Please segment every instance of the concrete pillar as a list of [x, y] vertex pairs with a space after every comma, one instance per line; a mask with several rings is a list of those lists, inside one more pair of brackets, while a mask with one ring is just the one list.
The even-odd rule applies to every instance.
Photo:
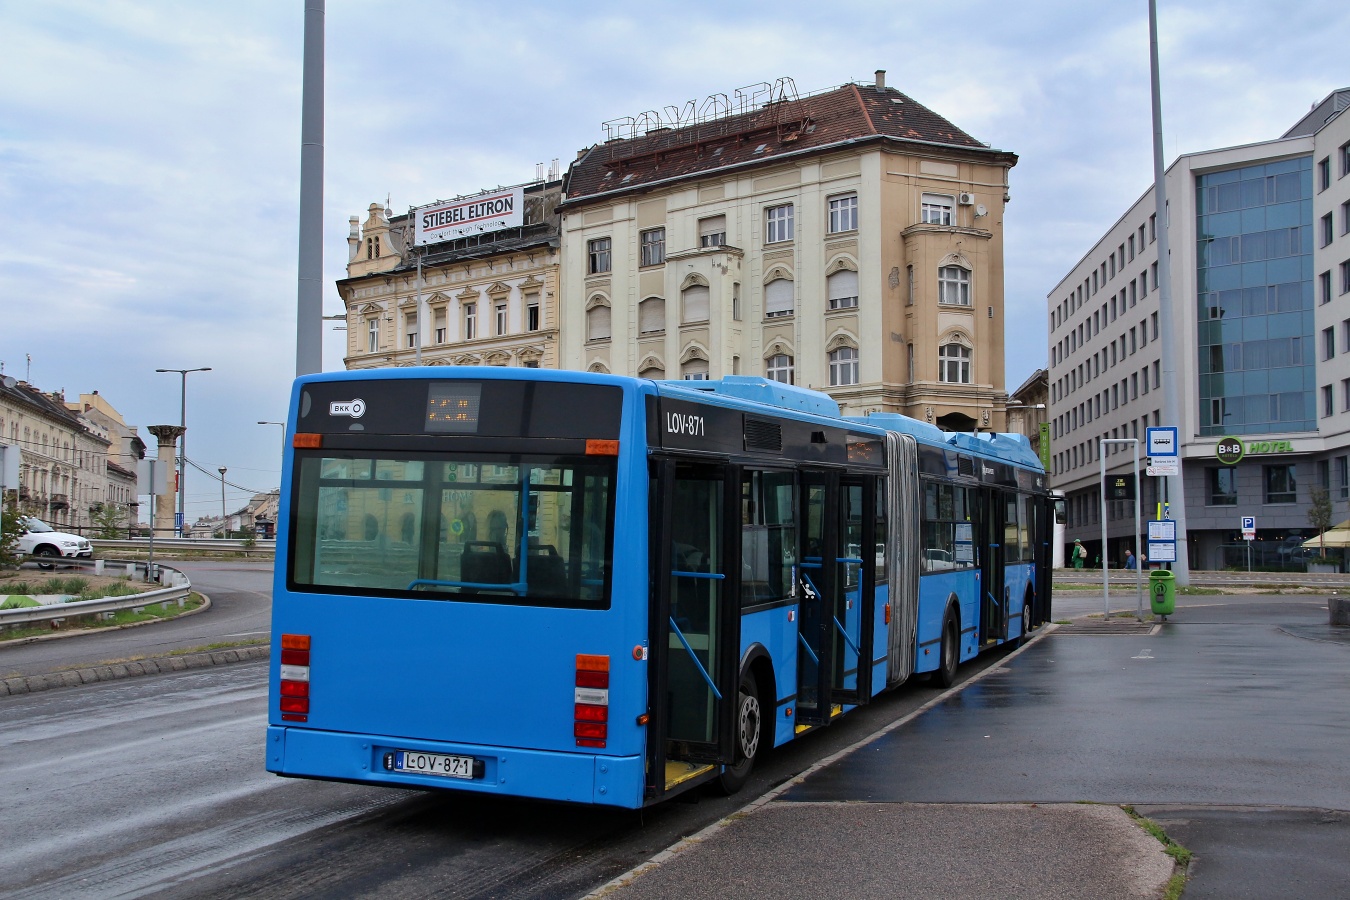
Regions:
[[1350, 598], [1336, 596], [1329, 598], [1328, 603], [1330, 615], [1330, 624], [1334, 626], [1350, 627]]
[[155, 425], [148, 428], [151, 434], [155, 436], [158, 442], [157, 466], [162, 467], [168, 473], [166, 493], [157, 496], [151, 525], [157, 537], [168, 537], [174, 534], [174, 519], [177, 506], [177, 481], [175, 464], [177, 439], [186, 431], [184, 427], [176, 425]]

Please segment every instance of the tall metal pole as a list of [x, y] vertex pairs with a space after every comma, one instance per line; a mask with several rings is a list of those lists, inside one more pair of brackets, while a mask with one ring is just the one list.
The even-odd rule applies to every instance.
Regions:
[[1132, 439], [1133, 445], [1133, 459], [1135, 490], [1134, 512], [1135, 516], [1134, 537], [1134, 550], [1136, 561], [1137, 618], [1142, 621], [1142, 599], [1143, 595], [1142, 580], [1143, 563], [1142, 558], [1143, 545], [1140, 534], [1141, 526], [1141, 503], [1142, 485], [1139, 475], [1139, 439]]
[[[1172, 306], [1168, 233], [1168, 213], [1166, 196], [1158, 53], [1156, 0], [1149, 0], [1149, 16], [1156, 230], [1157, 235], [1159, 315], [1161, 335], [1161, 358], [1163, 398], [1161, 416], [1163, 425], [1178, 426], [1178, 444], [1185, 442], [1187, 425], [1183, 424], [1176, 367], [1178, 350]], [[1179, 467], [1177, 474], [1167, 477], [1168, 495], [1177, 534], [1177, 560], [1172, 565], [1177, 588], [1189, 585], [1189, 563], [1185, 511], [1184, 478]], [[1178, 445], [1178, 464], [1182, 462]]]
[[1107, 522], [1106, 485], [1106, 439], [1099, 441], [1098, 450], [1100, 465], [1100, 478], [1099, 487], [1101, 532], [1102, 540], [1099, 558], [1102, 569], [1102, 583], [1104, 610], [1104, 618], [1109, 618], [1109, 564], [1107, 556], [1108, 528]]
[[225, 476], [227, 471], [227, 467], [219, 467], [219, 471], [221, 479], [222, 537], [228, 537], [227, 518], [226, 509]]
[[324, 68], [325, 0], [305, 0], [302, 96], [302, 139], [299, 222], [296, 376], [322, 371], [322, 252], [324, 139]]
[[416, 332], [415, 339], [415, 363], [420, 366], [422, 362], [421, 338], [422, 334], [422, 291], [423, 287], [422, 264], [422, 253], [418, 252], [417, 257], [417, 272], [416, 277], [417, 281], [415, 311]]
[[[176, 530], [180, 538], [183, 534], [183, 528], [186, 519], [185, 508], [186, 433], [185, 412], [186, 375], [190, 373], [212, 371], [210, 366], [190, 369], [155, 369], [156, 373], [179, 373], [181, 378], [180, 393], [180, 426], [183, 430], [180, 437], [177, 472], [178, 522]], [[154, 513], [152, 504], [152, 532]]]

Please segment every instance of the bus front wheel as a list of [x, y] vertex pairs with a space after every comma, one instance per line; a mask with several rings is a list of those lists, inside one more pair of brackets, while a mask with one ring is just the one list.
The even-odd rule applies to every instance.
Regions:
[[948, 612], [944, 620], [940, 649], [939, 667], [934, 674], [938, 684], [945, 689], [954, 683], [959, 659], [959, 636], [956, 619], [952, 613]]
[[719, 779], [719, 788], [728, 795], [738, 792], [748, 781], [757, 756], [762, 734], [762, 711], [755, 679], [751, 672], [747, 671], [741, 674], [734, 724], [734, 748], [735, 758], [733, 764], [725, 768]]

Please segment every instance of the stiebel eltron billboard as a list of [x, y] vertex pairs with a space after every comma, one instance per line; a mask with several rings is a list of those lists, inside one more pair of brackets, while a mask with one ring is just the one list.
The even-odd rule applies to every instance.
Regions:
[[490, 192], [415, 209], [415, 242], [419, 245], [522, 226], [523, 222], [523, 186]]

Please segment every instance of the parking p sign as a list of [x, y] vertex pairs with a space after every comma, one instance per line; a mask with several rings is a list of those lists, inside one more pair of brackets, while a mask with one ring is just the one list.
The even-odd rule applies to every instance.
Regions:
[[1254, 516], [1243, 516], [1241, 519], [1241, 527], [1243, 539], [1249, 541], [1254, 540], [1256, 527]]

